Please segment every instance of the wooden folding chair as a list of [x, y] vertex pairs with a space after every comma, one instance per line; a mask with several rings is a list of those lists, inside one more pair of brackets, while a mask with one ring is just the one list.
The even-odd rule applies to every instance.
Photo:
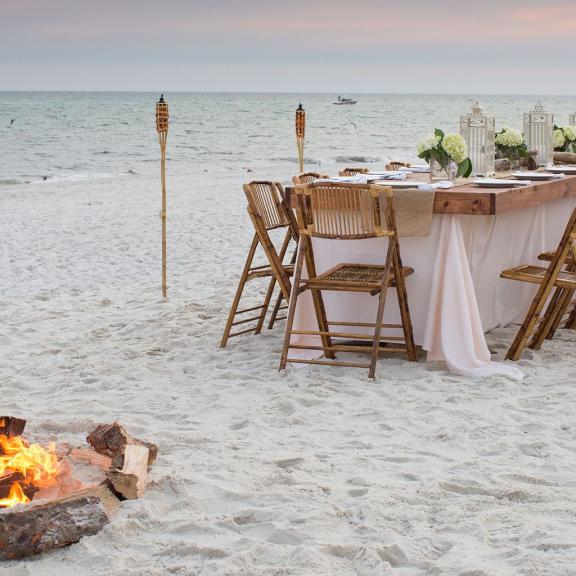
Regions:
[[[556, 315], [548, 320], [548, 329], [539, 335], [542, 340], [540, 344], [546, 339], [552, 339], [558, 328], [576, 329], [576, 300], [573, 299], [574, 291], [557, 288], [552, 297], [557, 305], [557, 311]], [[570, 252], [565, 261], [564, 269], [569, 272], [576, 271], [576, 260], [573, 259]], [[550, 251], [539, 254], [538, 259], [548, 262], [552, 261], [555, 255], [555, 251]]]
[[[406, 352], [411, 361], [417, 361], [404, 278], [414, 271], [402, 266], [396, 226], [392, 192], [391, 188], [364, 184], [323, 183], [296, 186], [300, 246], [293, 279], [293, 293], [290, 302], [280, 369], [285, 369], [287, 362], [369, 368], [369, 378], [374, 378], [378, 355], [382, 352]], [[388, 245], [385, 265], [374, 265], [341, 263], [322, 273], [317, 275], [311, 238], [343, 240], [388, 237]], [[379, 297], [375, 323], [331, 321], [327, 319], [321, 291], [364, 292]], [[315, 331], [293, 330], [293, 324], [298, 297], [309, 289], [311, 293], [319, 329]], [[396, 287], [402, 320], [402, 324], [382, 324], [388, 287]], [[368, 364], [336, 361], [336, 352], [369, 352], [372, 358]], [[311, 360], [289, 357], [289, 351], [293, 349], [323, 351], [326, 360]], [[292, 343], [292, 335], [320, 336], [321, 346]], [[382, 328], [401, 328], [404, 336], [381, 336]], [[347, 332], [345, 327], [360, 327], [374, 330], [372, 334]], [[302, 278], [304, 261], [308, 274], [307, 280]]]
[[328, 179], [329, 177], [328, 175], [324, 175], [319, 173], [311, 172], [307, 172], [309, 173], [304, 173], [297, 176], [292, 177], [292, 181], [294, 185], [298, 185], [307, 184], [315, 181], [319, 179]]
[[[299, 232], [294, 214], [286, 205], [284, 199], [284, 191], [281, 184], [267, 181], [255, 181], [243, 186], [248, 202], [248, 212], [254, 226], [255, 232], [230, 312], [221, 342], [221, 347], [226, 347], [229, 338], [251, 332], [260, 335], [276, 284], [280, 285], [280, 294], [270, 319], [269, 328], [278, 320], [286, 319], [278, 317], [279, 311], [286, 308], [281, 306], [282, 300], [289, 301], [291, 289], [290, 277], [293, 272], [293, 264], [285, 265], [283, 261], [292, 239], [298, 242]], [[270, 281], [263, 304], [239, 310], [239, 306], [246, 283], [257, 278], [269, 278]], [[270, 238], [269, 231], [284, 228], [286, 232], [279, 252]], [[268, 265], [252, 265], [259, 245], [263, 249], [268, 261]], [[256, 322], [254, 327], [232, 332], [235, 326], [239, 326]], [[258, 315], [246, 318], [241, 315], [258, 311]]]
[[390, 161], [386, 166], [386, 170], [392, 171], [396, 171], [403, 167], [410, 167], [411, 165], [410, 163], [398, 161]]
[[369, 169], [365, 167], [347, 167], [340, 171], [339, 171], [338, 175], [342, 177], [349, 176], [354, 176], [358, 174], [365, 174], [369, 172]]
[[[544, 253], [544, 258], [551, 258], [548, 268], [530, 265], [522, 265], [502, 272], [500, 277], [539, 285], [538, 291], [533, 300], [524, 321], [519, 330], [513, 343], [508, 351], [506, 358], [512, 360], [518, 360], [527, 344], [530, 348], [536, 349], [540, 348], [545, 339], [552, 337], [562, 320], [576, 287], [576, 273], [573, 268], [576, 257], [576, 208], [572, 214], [557, 249], [552, 255]], [[546, 305], [545, 311], [540, 322], [540, 317]]]

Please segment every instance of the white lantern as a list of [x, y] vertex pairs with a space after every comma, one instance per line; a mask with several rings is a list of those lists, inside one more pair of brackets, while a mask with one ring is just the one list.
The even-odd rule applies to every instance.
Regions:
[[542, 103], [539, 101], [532, 111], [524, 114], [524, 132], [526, 144], [529, 151], [534, 150], [538, 151], [537, 161], [540, 166], [545, 166], [553, 163], [553, 141], [554, 115], [546, 111]]
[[472, 174], [478, 176], [489, 176], [495, 174], [495, 118], [491, 116], [486, 115], [481, 105], [477, 102], [472, 108], [471, 113], [461, 116], [460, 123], [460, 132], [467, 144], [469, 157], [472, 163]]
[[576, 113], [572, 113], [574, 114], [570, 114], [569, 119], [569, 125], [572, 126], [576, 126]]

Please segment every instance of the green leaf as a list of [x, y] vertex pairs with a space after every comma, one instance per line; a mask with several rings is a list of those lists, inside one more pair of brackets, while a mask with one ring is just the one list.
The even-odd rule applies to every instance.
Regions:
[[459, 164], [458, 165], [457, 176], [460, 177], [468, 178], [470, 175], [472, 171], [473, 167], [470, 158], [467, 158]]
[[442, 130], [437, 128], [436, 130], [435, 128], [435, 136], [440, 137], [442, 139], [443, 139], [445, 135], [443, 131]]

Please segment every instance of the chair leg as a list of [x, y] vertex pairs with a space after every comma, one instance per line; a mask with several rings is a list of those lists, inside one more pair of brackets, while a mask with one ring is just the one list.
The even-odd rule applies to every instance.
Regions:
[[291, 339], [291, 333], [293, 325], [302, 273], [306, 240], [306, 237], [301, 237], [301, 244], [296, 263], [294, 273], [292, 285], [292, 291], [289, 303], [284, 341], [279, 368], [279, 370], [284, 370], [286, 367]]
[[245, 265], [238, 286], [232, 305], [222, 339], [220, 345], [221, 348], [225, 348], [227, 344], [241, 298], [249, 273], [256, 250], [259, 242], [256, 234], [253, 239]]
[[271, 329], [273, 328], [277, 318], [281, 306], [284, 299], [282, 291], [279, 292], [279, 293], [275, 304], [268, 324], [268, 328]]
[[384, 271], [383, 281], [379, 296], [379, 300], [377, 314], [376, 318], [369, 371], [369, 378], [374, 380], [380, 345], [380, 339], [385, 306], [388, 284], [389, 275], [394, 251], [394, 244], [390, 239]]
[[530, 342], [529, 347], [533, 349], [539, 350], [546, 339], [552, 339], [571, 299], [572, 295], [572, 291], [560, 288], [557, 288], [554, 293], [550, 301], [537, 331]]
[[402, 264], [399, 257], [398, 248], [396, 247], [394, 258], [394, 272], [397, 289], [397, 294], [400, 310], [402, 324], [409, 362], [417, 362], [416, 348], [414, 340], [412, 323], [409, 308], [406, 288], [405, 279], [402, 273]]
[[255, 335], [260, 335], [270, 303], [274, 290], [276, 283], [276, 278], [273, 276], [271, 279], [265, 298], [258, 323], [256, 328]]
[[571, 313], [567, 321], [566, 326], [567, 329], [575, 329], [576, 327], [576, 306], [573, 311]]
[[519, 360], [536, 323], [539, 319], [540, 313], [544, 305], [552, 286], [551, 285], [545, 288], [542, 286], [533, 300], [529, 310], [505, 358], [516, 361]]

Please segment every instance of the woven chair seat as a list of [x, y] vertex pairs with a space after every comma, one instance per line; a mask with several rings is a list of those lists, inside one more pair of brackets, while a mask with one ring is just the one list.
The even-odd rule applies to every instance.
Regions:
[[[501, 273], [502, 278], [537, 284], [541, 284], [547, 271], [547, 268], [529, 265], [523, 265], [510, 269], [506, 270]], [[576, 273], [572, 273], [563, 271], [559, 273], [554, 285], [558, 287], [565, 288], [576, 289]]]
[[[317, 287], [327, 290], [333, 289], [336, 290], [346, 287], [352, 287], [361, 291], [372, 292], [380, 287], [382, 284], [385, 267], [380, 265], [352, 264], [340, 264], [313, 278], [309, 279], [306, 283], [306, 288]], [[403, 278], [413, 274], [414, 270], [408, 267], [403, 267], [402, 272]], [[396, 287], [393, 270], [389, 271], [389, 286]]]

